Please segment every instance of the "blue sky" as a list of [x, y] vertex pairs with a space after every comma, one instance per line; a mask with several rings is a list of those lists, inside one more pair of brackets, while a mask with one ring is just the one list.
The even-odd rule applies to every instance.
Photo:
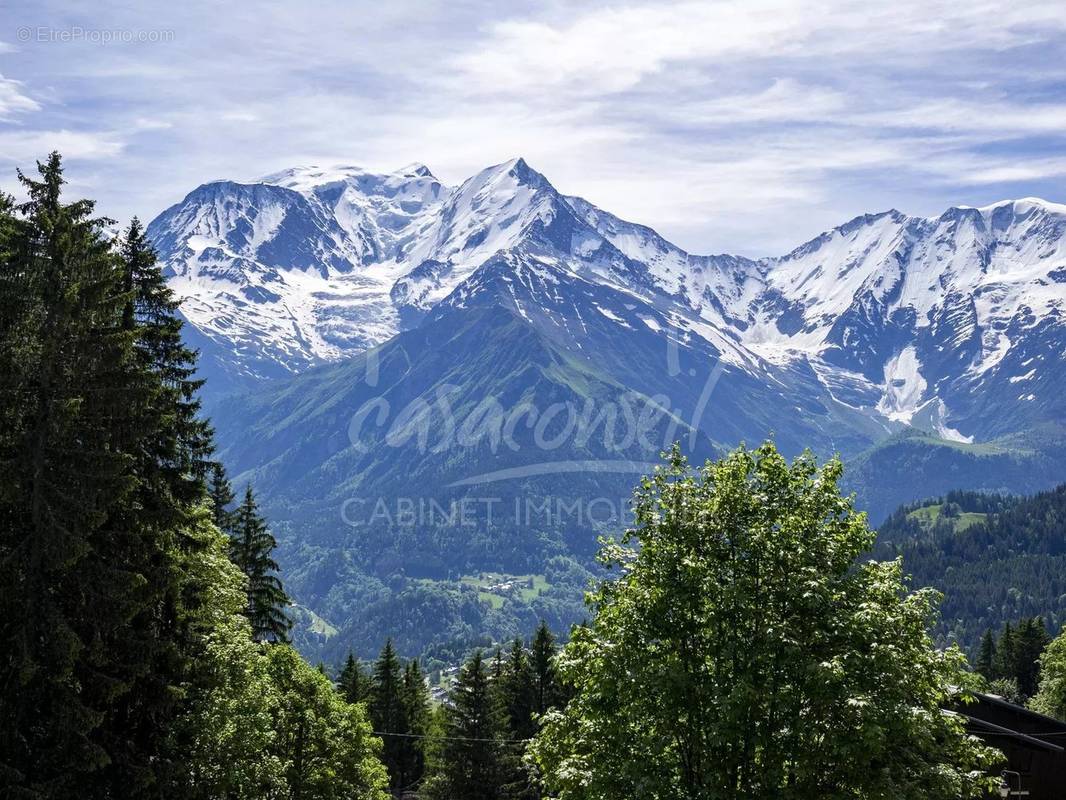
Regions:
[[1066, 6], [1059, 2], [794, 3], [790, 2], [523, 3], [437, 2], [262, 2], [223, 5], [197, 2], [19, 2], [4, 4], [0, 32], [0, 185], [11, 191], [14, 171], [56, 147], [66, 155], [72, 191], [98, 199], [100, 211], [123, 221], [135, 213], [149, 219], [200, 183], [217, 178], [249, 179], [297, 164], [353, 164], [388, 171], [417, 160], [451, 184], [488, 165], [520, 154], [564, 192], [581, 195], [616, 214], [649, 225], [692, 252], [780, 253], [857, 214], [894, 207], [912, 214], [936, 214], [952, 204], [983, 205], [1006, 197], [1037, 196], [1066, 202]]

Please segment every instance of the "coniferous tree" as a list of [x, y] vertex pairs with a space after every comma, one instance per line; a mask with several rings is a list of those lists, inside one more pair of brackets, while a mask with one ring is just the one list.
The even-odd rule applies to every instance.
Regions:
[[373, 667], [369, 707], [374, 730], [382, 734], [383, 745], [382, 760], [390, 774], [390, 787], [394, 792], [402, 789], [403, 769], [407, 729], [404, 701], [403, 673], [400, 661], [389, 638]]
[[504, 770], [501, 762], [503, 721], [491, 688], [491, 675], [479, 650], [462, 667], [449, 696], [450, 706], [447, 710], [446, 738], [442, 747], [442, 780], [445, 796], [463, 798], [467, 800], [496, 800], [502, 796]]
[[535, 714], [542, 715], [560, 703], [562, 699], [562, 692], [557, 679], [554, 661], [557, 651], [556, 639], [543, 619], [535, 632], [531, 647], [531, 658], [534, 681]]
[[[57, 153], [38, 166], [40, 181], [19, 174], [29, 199], [13, 213], [9, 202], [0, 203], [0, 404], [0, 637], [6, 645], [0, 668], [0, 786], [30, 797], [70, 796], [76, 793], [113, 797], [138, 796], [150, 791], [161, 768], [161, 734], [175, 710], [173, 685], [180, 676], [184, 654], [179, 627], [181, 591], [175, 537], [198, 485], [187, 476], [195, 459], [188, 439], [177, 435], [174, 395], [164, 377], [166, 364], [184, 357], [155, 348], [155, 323], [137, 313], [150, 305], [140, 284], [132, 280], [128, 249], [116, 251], [90, 201], [61, 202], [62, 166]], [[139, 266], [141, 277], [159, 273], [150, 257]]]
[[1006, 622], [997, 642], [995, 656], [993, 660], [993, 678], [1011, 678], [1016, 679], [1016, 643], [1014, 629], [1010, 622]]
[[[142, 405], [148, 388], [139, 379], [133, 361], [134, 333], [121, 325], [125, 302], [120, 267], [103, 230], [108, 221], [93, 217], [91, 201], [61, 202], [62, 166], [57, 153], [39, 167], [40, 181], [18, 174], [29, 198], [16, 217], [5, 215], [5, 256], [0, 287], [3, 412], [3, 438], [0, 456], [0, 559], [3, 583], [0, 587], [0, 638], [5, 644], [0, 676], [0, 772], [4, 787], [18, 787], [29, 796], [63, 796], [109, 764], [107, 709], [126, 695], [155, 654], [108, 651], [118, 631], [144, 608], [129, 561], [131, 540], [112, 528], [113, 511], [128, 501], [133, 485], [128, 472], [129, 454], [137, 448], [139, 434], [129, 426], [115, 425], [127, 407]], [[126, 765], [138, 760], [135, 752], [118, 755]], [[130, 776], [139, 785], [143, 776]]]
[[990, 680], [995, 677], [994, 672], [996, 649], [993, 633], [991, 629], [987, 629], [983, 635], [975, 667], [977, 673]]
[[425, 750], [424, 739], [428, 731], [430, 706], [429, 697], [424, 675], [417, 659], [412, 659], [407, 665], [404, 671], [401, 698], [406, 736], [401, 739], [403, 745], [399, 761], [399, 782], [403, 791], [409, 791], [415, 788], [422, 780], [425, 770]]
[[503, 665], [501, 678], [494, 682], [503, 721], [503, 737], [507, 740], [501, 746], [502, 791], [504, 797], [515, 800], [531, 800], [539, 796], [535, 781], [523, 761], [526, 744], [536, 731], [536, 722], [534, 718], [535, 694], [534, 678], [529, 659], [521, 639], [516, 637], [507, 653]]
[[181, 344], [181, 323], [140, 224], [134, 221], [121, 240], [113, 243], [89, 201], [63, 204], [61, 159], [55, 153], [40, 167], [41, 181], [21, 177], [30, 200], [18, 207], [0, 195], [0, 643], [0, 796], [32, 800], [81, 796], [111, 800], [171, 796], [196, 800], [300, 797], [310, 800], [383, 797], [384, 776], [362, 708], [345, 704], [291, 648], [261, 648], [252, 643], [249, 624], [237, 614], [249, 596], [203, 507], [209, 499], [204, 482], [212, 432], [197, 419], [195, 354]]
[[251, 623], [254, 637], [261, 641], [286, 642], [292, 623], [285, 611], [290, 602], [277, 575], [278, 567], [272, 556], [276, 542], [259, 511], [250, 485], [246, 490], [244, 500], [234, 514], [231, 542], [231, 558], [247, 578], [247, 615]]
[[494, 649], [494, 653], [490, 672], [492, 680], [498, 685], [502, 681], [504, 670], [504, 664], [502, 648], [497, 645]]
[[976, 670], [992, 682], [990, 690], [1015, 702], [1023, 702], [1036, 693], [1040, 682], [1040, 657], [1048, 643], [1049, 639], [1042, 617], [1032, 617], [1019, 620], [1016, 625], [1006, 621], [997, 642], [993, 642], [991, 631], [987, 631], [982, 639], [977, 658]]
[[368, 702], [371, 690], [371, 679], [365, 672], [362, 666], [350, 650], [338, 679], [338, 689], [347, 702], [352, 704]]
[[1040, 656], [1048, 643], [1048, 635], [1042, 619], [1038, 617], [1021, 620], [1018, 626], [1016, 636], [1014, 674], [1020, 695], [1026, 699], [1036, 694], [1039, 685], [1040, 673]]
[[[177, 301], [167, 286], [142, 225], [135, 217], [117, 242], [117, 256], [125, 300], [121, 320], [121, 330], [134, 335], [131, 363], [135, 388], [122, 417], [113, 420], [114, 429], [140, 432], [130, 456], [130, 498], [112, 510], [112, 539], [127, 555], [128, 570], [140, 584], [140, 610], [129, 619], [111, 647], [113, 658], [122, 658], [123, 651], [136, 653], [145, 662], [126, 696], [111, 705], [114, 732], [106, 746], [112, 763], [101, 773], [102, 790], [117, 798], [127, 791], [136, 795], [156, 780], [165, 763], [157, 754], [167, 734], [167, 717], [177, 712], [175, 685], [187, 682], [187, 669], [194, 655], [185, 620], [188, 609], [203, 602], [203, 593], [211, 587], [190, 585], [180, 564], [186, 550], [199, 544], [182, 533], [203, 499], [203, 478], [213, 442], [210, 426], [199, 418], [197, 391], [203, 382], [194, 378], [197, 354], [183, 343]], [[144, 760], [136, 769], [142, 778], [140, 791], [128, 765], [135, 762], [139, 752]]]
[[174, 296], [157, 264], [157, 253], [147, 239], [145, 231], [138, 218], [134, 217], [121, 240], [120, 251], [125, 283], [129, 291], [123, 324], [137, 330], [136, 351], [141, 366], [152, 374], [154, 391], [149, 410], [154, 424], [151, 429], [154, 435], [147, 437], [148, 463], [158, 474], [157, 479], [178, 502], [177, 507], [182, 509], [201, 500], [213, 435], [209, 424], [199, 417], [200, 403], [196, 394], [204, 381], [195, 378], [197, 353], [185, 345], [181, 333], [183, 324], [178, 314], [179, 302]]
[[534, 674], [526, 651], [520, 638], [516, 638], [512, 643], [503, 666], [503, 672], [499, 687], [500, 700], [507, 719], [510, 738], [522, 740], [531, 738], [536, 728], [534, 717], [536, 702], [536, 686]]
[[209, 473], [208, 494], [214, 523], [219, 530], [228, 535], [232, 535], [234, 523], [234, 511], [229, 508], [236, 499], [230, 483], [221, 464], [217, 463], [211, 465]]

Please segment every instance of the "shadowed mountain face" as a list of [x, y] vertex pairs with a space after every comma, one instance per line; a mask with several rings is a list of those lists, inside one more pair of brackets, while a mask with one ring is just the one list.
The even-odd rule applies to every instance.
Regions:
[[[445, 187], [420, 164], [383, 176], [352, 168], [289, 170], [254, 184], [212, 183], [196, 189], [149, 226], [189, 323], [189, 337], [199, 348], [223, 458], [238, 481], [255, 480], [282, 540], [285, 571], [298, 598], [317, 613], [316, 629], [393, 631], [412, 650], [482, 630], [505, 635], [523, 619], [573, 620], [597, 532], [619, 530], [627, 496], [640, 473], [675, 439], [699, 460], [722, 448], [773, 436], [785, 452], [841, 453], [852, 465], [848, 478], [875, 521], [906, 500], [958, 487], [1033, 491], [1062, 479], [1066, 279], [1066, 207], [1029, 199], [917, 219], [895, 211], [856, 218], [779, 258], [688, 255], [646, 227], [625, 222], [578, 198], [565, 197], [520, 159], [485, 170], [457, 187]], [[479, 573], [542, 576], [550, 570], [557, 580], [547, 589], [500, 597], [477, 582]], [[526, 503], [561, 505], [568, 514], [526, 514]], [[426, 619], [415, 607], [441, 608], [442, 620]]]

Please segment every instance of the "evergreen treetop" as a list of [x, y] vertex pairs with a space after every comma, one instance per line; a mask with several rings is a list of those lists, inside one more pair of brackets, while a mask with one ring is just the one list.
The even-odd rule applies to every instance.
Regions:
[[261, 641], [286, 642], [292, 623], [285, 611], [290, 602], [277, 575], [278, 567], [272, 556], [277, 543], [259, 512], [252, 488], [247, 486], [243, 501], [234, 514], [231, 536], [231, 558], [247, 578], [247, 615], [252, 626], [254, 638]]

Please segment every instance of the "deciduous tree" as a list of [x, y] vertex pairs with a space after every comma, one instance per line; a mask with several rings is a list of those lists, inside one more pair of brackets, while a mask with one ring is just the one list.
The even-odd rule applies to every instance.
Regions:
[[676, 448], [665, 466], [643, 482], [635, 497], [635, 525], [624, 541], [606, 546], [603, 559], [619, 573], [592, 596], [592, 624], [575, 630], [560, 659], [560, 671], [577, 692], [565, 709], [549, 712], [532, 749], [552, 793], [560, 798], [806, 798], [900, 797], [931, 798], [978, 796], [983, 788], [980, 772], [997, 754], [968, 737], [960, 719], [942, 711], [967, 679], [959, 650], [936, 651], [927, 632], [935, 611], [935, 592], [907, 590], [899, 563], [861, 562], [875, 535], [836, 486], [842, 467], [834, 460], [819, 470], [809, 454], [788, 463], [770, 443], [753, 452], [743, 448], [693, 473]]

